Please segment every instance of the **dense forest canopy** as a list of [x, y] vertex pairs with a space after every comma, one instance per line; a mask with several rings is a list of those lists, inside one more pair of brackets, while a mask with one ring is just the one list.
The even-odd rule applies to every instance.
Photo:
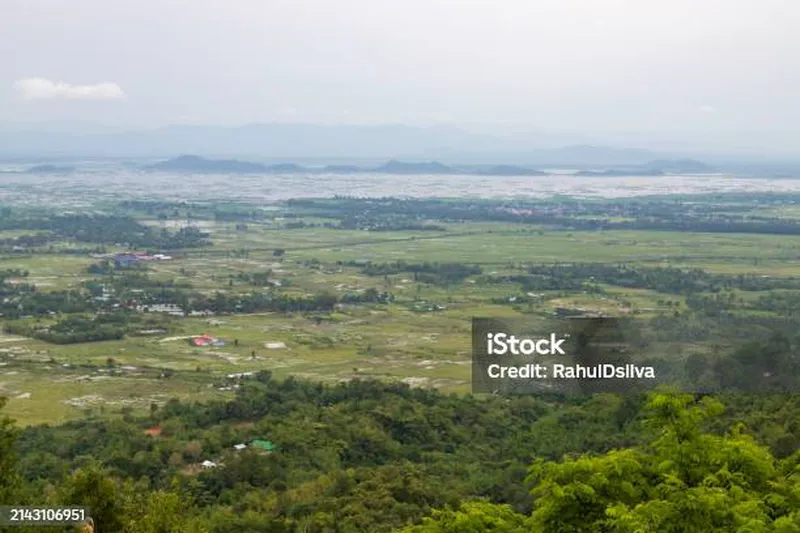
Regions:
[[[796, 426], [800, 397], [729, 398], [735, 411], [714, 398], [664, 393], [641, 397], [601, 395], [571, 405], [533, 397], [477, 399], [372, 382], [352, 382], [334, 387], [292, 380], [279, 381], [262, 372], [229, 402], [202, 404], [170, 403], [145, 418], [126, 415], [122, 420], [97, 419], [16, 431], [4, 420], [0, 434], [0, 495], [10, 502], [87, 505], [104, 531], [356, 531], [453, 532], [490, 530], [514, 532], [762, 531], [791, 532], [800, 531], [800, 452], [778, 454], [762, 442], [770, 436], [757, 429], [763, 418]], [[235, 445], [265, 438], [275, 443], [273, 452], [234, 449]], [[216, 467], [203, 470], [196, 467], [201, 460], [212, 460]], [[158, 426], [159, 436], [148, 435], [147, 430]]]

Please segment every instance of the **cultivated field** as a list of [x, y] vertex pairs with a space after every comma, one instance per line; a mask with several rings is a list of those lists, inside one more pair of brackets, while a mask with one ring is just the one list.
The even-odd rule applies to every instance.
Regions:
[[[128, 333], [121, 339], [59, 344], [6, 332], [0, 339], [0, 394], [10, 398], [6, 411], [21, 424], [54, 423], [88, 414], [110, 416], [129, 410], [146, 410], [173, 397], [200, 400], [233, 395], [239, 380], [228, 375], [268, 370], [281, 377], [293, 376], [323, 381], [374, 377], [461, 393], [470, 389], [470, 317], [549, 315], [562, 308], [616, 315], [667, 316], [686, 308], [686, 294], [661, 292], [650, 287], [624, 286], [598, 279], [595, 290], [548, 289], [528, 292], [517, 283], [486, 280], [524, 274], [530, 265], [565, 263], [625, 264], [631, 267], [697, 269], [724, 276], [748, 275], [788, 279], [800, 273], [800, 236], [751, 233], [633, 230], [554, 229], [546, 224], [440, 220], [435, 230], [368, 231], [333, 227], [336, 219], [278, 204], [259, 210], [259, 216], [244, 223], [197, 215], [192, 220], [131, 209], [127, 214], [157, 231], [174, 231], [189, 224], [209, 234], [210, 246], [173, 250], [171, 260], [149, 262], [140, 272], [155, 283], [182, 283], [198, 296], [245, 295], [266, 289], [247, 281], [253, 273], [269, 273], [270, 289], [288, 297], [364, 295], [369, 289], [392, 296], [391, 300], [366, 304], [340, 302], [329, 312], [192, 313], [188, 316], [142, 313], [159, 319], [160, 328]], [[84, 290], [87, 283], [110, 284], [113, 278], [88, 272], [99, 260], [88, 253], [68, 252], [77, 243], [70, 239], [56, 239], [46, 246], [0, 253], [0, 270], [27, 270], [27, 278], [8, 277], [7, 284], [29, 283], [42, 292]], [[365, 272], [364, 264], [407, 263], [465, 264], [479, 267], [481, 272], [450, 283], [421, 282], [409, 271], [377, 275]], [[56, 323], [63, 315], [53, 312], [3, 322], [40, 328]], [[800, 214], [795, 206], [757, 207], [758, 213], [792, 220]], [[223, 346], [192, 347], [190, 338], [204, 333], [223, 340]], [[732, 291], [744, 306], [770, 291]], [[0, 239], [15, 239], [43, 232], [17, 229], [0, 231]], [[685, 349], [710, 350], [710, 343], [685, 343]], [[105, 253], [126, 249], [120, 243], [103, 246]], [[230, 203], [239, 209], [256, 209], [250, 204]], [[98, 208], [107, 212], [108, 204], [100, 198]]]

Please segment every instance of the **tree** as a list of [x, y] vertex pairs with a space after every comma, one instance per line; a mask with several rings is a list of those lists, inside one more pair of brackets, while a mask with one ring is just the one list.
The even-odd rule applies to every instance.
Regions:
[[498, 505], [479, 501], [465, 503], [457, 510], [434, 511], [433, 517], [423, 519], [423, 524], [403, 529], [401, 533], [481, 533], [486, 531], [500, 533], [528, 533], [533, 531], [530, 527], [528, 518], [513, 511], [509, 505]]
[[148, 494], [144, 508], [139, 512], [141, 513], [131, 529], [137, 533], [180, 533], [188, 530], [185, 517], [186, 506], [182, 503], [180, 495], [173, 492], [158, 491]]
[[647, 403], [648, 423], [659, 435], [649, 445], [639, 448], [613, 451], [601, 457], [584, 456], [559, 463], [535, 462], [529, 481], [536, 483], [533, 493], [536, 501], [532, 516], [534, 527], [544, 531], [553, 531], [635, 533], [640, 532], [697, 533], [739, 531], [767, 531], [800, 532], [800, 471], [796, 466], [799, 459], [795, 457], [793, 463], [778, 463], [766, 448], [759, 445], [738, 427], [726, 437], [703, 433], [700, 428], [708, 418], [722, 412], [722, 405], [709, 397], [697, 402], [689, 395], [654, 394]]
[[690, 395], [657, 393], [650, 396], [645, 406], [645, 428], [653, 435], [647, 445], [611, 451], [605, 454], [565, 457], [561, 463], [539, 459], [533, 464], [527, 481], [533, 485], [534, 506], [531, 516], [520, 515], [508, 507], [486, 503], [469, 503], [456, 510], [438, 511], [418, 525], [405, 529], [405, 533], [466, 533], [484, 531], [558, 533], [688, 533], [761, 532], [800, 533], [800, 450], [783, 461], [777, 461], [766, 448], [758, 444], [738, 426], [725, 436], [702, 432], [706, 420], [723, 412], [722, 404], [709, 397], [697, 400]]
[[98, 464], [92, 464], [77, 471], [64, 482], [60, 489], [60, 501], [73, 506], [81, 506], [87, 508], [96, 526], [98, 531], [118, 532], [124, 530], [131, 507], [131, 502], [133, 491], [131, 485], [122, 485], [111, 477], [108, 472]]
[[184, 451], [184, 455], [190, 460], [195, 461], [199, 460], [203, 452], [203, 448], [202, 443], [198, 440], [192, 440], [187, 443]]
[[[14, 444], [17, 432], [13, 425], [13, 421], [4, 415], [0, 415], [0, 503], [13, 503], [13, 496], [19, 487], [20, 480], [17, 468], [17, 462], [18, 458], [14, 448]], [[6, 399], [0, 396], [0, 412], [6, 403]]]

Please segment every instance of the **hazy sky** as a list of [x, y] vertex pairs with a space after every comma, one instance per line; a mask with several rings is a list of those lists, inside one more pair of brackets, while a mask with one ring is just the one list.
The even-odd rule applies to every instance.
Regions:
[[506, 124], [522, 129], [598, 132], [642, 131], [744, 142], [754, 133], [787, 145], [797, 143], [800, 120], [800, 3], [796, 0], [63, 0], [0, 0], [0, 121], [81, 120], [138, 127], [177, 123], [231, 124], [272, 121], [293, 122]]

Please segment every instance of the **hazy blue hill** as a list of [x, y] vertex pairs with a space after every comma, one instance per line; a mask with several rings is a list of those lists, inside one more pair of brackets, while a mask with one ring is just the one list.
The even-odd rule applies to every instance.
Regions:
[[404, 125], [337, 125], [268, 123], [237, 126], [172, 125], [153, 129], [122, 132], [83, 127], [70, 132], [60, 128], [49, 131], [32, 131], [17, 124], [8, 124], [0, 129], [0, 156], [25, 156], [44, 157], [49, 155], [92, 157], [170, 157], [174, 154], [195, 154], [218, 159], [237, 159], [262, 158], [298, 161], [311, 157], [332, 164], [356, 164], [356, 160], [384, 161], [388, 159], [441, 161], [445, 164], [465, 164], [478, 165], [490, 159], [508, 165], [575, 168], [638, 165], [672, 156], [652, 151], [583, 144], [554, 148], [555, 139], [543, 133], [534, 135], [519, 134], [501, 136], [466, 131], [457, 127], [441, 125], [428, 127]]
[[153, 171], [187, 172], [208, 173], [251, 173], [266, 172], [269, 168], [262, 164], [236, 160], [220, 160], [208, 159], [193, 155], [183, 155], [178, 157], [171, 159], [145, 167], [145, 169]]
[[650, 169], [671, 173], [700, 173], [712, 171], [712, 167], [700, 161], [692, 159], [661, 159], [648, 162], [646, 167]]
[[[709, 170], [704, 164], [689, 157], [711, 162], [715, 169], [729, 170], [733, 162], [755, 167], [754, 172], [761, 172], [772, 160], [735, 154], [717, 155], [678, 151], [665, 152], [605, 144], [599, 139], [597, 144], [572, 144], [574, 136], [541, 132], [502, 135], [470, 132], [453, 126], [369, 125], [338, 125], [273, 123], [233, 126], [177, 125], [130, 131], [68, 124], [62, 125], [7, 123], [0, 121], [0, 157], [9, 160], [22, 157], [39, 162], [55, 156], [62, 162], [65, 157], [86, 158], [168, 158], [178, 154], [193, 154], [214, 159], [256, 161], [291, 161], [306, 165], [312, 160], [319, 165], [349, 166], [360, 165], [359, 169], [331, 169], [332, 172], [353, 172], [372, 169], [383, 161], [438, 161], [445, 165], [468, 165], [478, 168], [488, 160], [510, 166], [570, 169], [648, 167], [669, 173], [704, 172]], [[783, 166], [798, 166], [795, 158], [780, 161]]]
[[79, 154], [85, 156], [157, 156], [168, 157], [172, 154], [197, 154], [210, 157], [245, 158], [254, 156], [274, 158], [299, 159], [310, 157], [329, 158], [371, 158], [382, 160], [394, 157], [422, 157], [431, 150], [449, 146], [459, 154], [467, 154], [485, 151], [493, 152], [508, 149], [508, 142], [488, 135], [475, 134], [452, 127], [422, 127], [402, 125], [336, 125], [269, 123], [237, 126], [174, 125], [153, 129], [106, 133], [69, 133], [61, 131], [0, 131], [0, 154], [26, 154], [38, 156], [52, 154]]
[[548, 173], [537, 170], [518, 166], [508, 165], [498, 165], [478, 170], [478, 174], [482, 175], [499, 176], [544, 176]]
[[60, 166], [48, 164], [42, 164], [29, 168], [24, 171], [26, 173], [36, 174], [41, 173], [69, 173], [74, 171], [76, 169], [74, 167], [64, 166]]
[[395, 174], [449, 174], [457, 172], [449, 167], [441, 163], [435, 161], [418, 163], [404, 162], [396, 160], [392, 160], [374, 169], [377, 172]]
[[323, 172], [334, 173], [354, 173], [366, 171], [364, 168], [353, 165], [326, 165], [322, 170]]
[[641, 165], [635, 165], [620, 167], [614, 167], [602, 170], [582, 170], [575, 175], [580, 176], [662, 176], [666, 174], [699, 173], [712, 171], [712, 167], [700, 161], [692, 159], [685, 158], [683, 159], [661, 159], [653, 160]]
[[266, 170], [270, 172], [283, 173], [287, 173], [308, 172], [309, 169], [299, 165], [292, 163], [282, 163], [268, 166]]

